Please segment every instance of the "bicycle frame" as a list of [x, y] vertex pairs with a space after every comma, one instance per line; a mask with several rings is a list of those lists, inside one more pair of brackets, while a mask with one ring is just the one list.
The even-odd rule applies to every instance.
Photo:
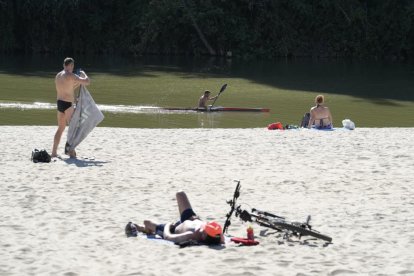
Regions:
[[234, 181], [237, 182], [236, 188], [232, 200], [226, 202], [231, 206], [231, 208], [230, 212], [226, 214], [226, 220], [223, 229], [223, 233], [226, 233], [228, 228], [231, 224], [231, 217], [233, 213], [236, 209], [236, 201], [238, 198], [240, 194], [240, 189], [241, 187], [239, 179]]
[[251, 212], [241, 209], [241, 205], [236, 205], [236, 201], [240, 195], [240, 187], [241, 189], [240, 181], [236, 181], [237, 183], [236, 189], [233, 196], [233, 199], [226, 202], [231, 206], [231, 210], [226, 216], [226, 221], [224, 225], [223, 233], [227, 232], [228, 228], [231, 224], [231, 217], [233, 213], [243, 221], [248, 222], [252, 222], [256, 223], [261, 226], [285, 233], [284, 238], [288, 237], [292, 235], [299, 237], [299, 239], [303, 236], [311, 236], [315, 238], [324, 240], [328, 242], [332, 241], [331, 237], [324, 235], [314, 230], [312, 230], [312, 226], [310, 224], [311, 216], [307, 216], [306, 222], [301, 223], [299, 222], [291, 222], [287, 221], [284, 217], [273, 214], [265, 211], [261, 211], [257, 209], [252, 208]]

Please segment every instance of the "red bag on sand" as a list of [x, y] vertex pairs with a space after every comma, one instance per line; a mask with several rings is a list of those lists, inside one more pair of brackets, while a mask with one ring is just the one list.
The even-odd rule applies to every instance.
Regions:
[[282, 130], [284, 129], [282, 123], [278, 122], [274, 123], [268, 125], [268, 130], [273, 130], [277, 129]]
[[244, 245], [246, 246], [250, 246], [257, 245], [260, 243], [256, 240], [250, 240], [245, 238], [233, 237], [232, 236], [231, 241], [232, 241], [239, 244], [239, 243]]

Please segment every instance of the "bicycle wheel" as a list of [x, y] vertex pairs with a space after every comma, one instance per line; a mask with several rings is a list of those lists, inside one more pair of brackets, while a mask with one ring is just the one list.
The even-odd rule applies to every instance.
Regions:
[[280, 228], [292, 231], [300, 234], [303, 236], [310, 236], [329, 242], [333, 241], [332, 240], [332, 238], [328, 236], [322, 234], [318, 232], [317, 232], [298, 226], [289, 223], [278, 221], [274, 221], [270, 224], [273, 224], [276, 228]]

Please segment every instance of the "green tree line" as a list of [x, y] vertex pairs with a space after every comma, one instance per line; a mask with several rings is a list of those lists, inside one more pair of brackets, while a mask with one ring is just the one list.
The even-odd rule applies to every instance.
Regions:
[[0, 53], [64, 53], [145, 55], [150, 54], [177, 55], [231, 55], [241, 57], [332, 57], [383, 58], [406, 59], [414, 56], [414, 1], [409, 0], [213, 0], [16, 0], [0, 0]]

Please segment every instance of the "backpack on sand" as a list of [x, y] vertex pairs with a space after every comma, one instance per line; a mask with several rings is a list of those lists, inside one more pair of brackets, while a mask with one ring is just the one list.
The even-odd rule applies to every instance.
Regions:
[[307, 128], [309, 124], [310, 118], [310, 113], [305, 113], [303, 117], [301, 122], [300, 127]]
[[43, 163], [47, 163], [51, 162], [51, 157], [47, 152], [47, 151], [43, 149], [43, 150], [34, 149], [32, 152], [31, 159], [34, 163], [42, 162]]

